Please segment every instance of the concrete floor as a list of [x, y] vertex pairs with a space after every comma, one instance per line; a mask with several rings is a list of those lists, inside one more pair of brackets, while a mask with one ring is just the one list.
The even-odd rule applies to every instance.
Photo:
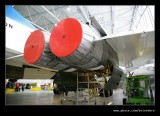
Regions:
[[96, 105], [122, 105], [122, 99], [127, 97], [123, 94], [123, 90], [122, 89], [118, 89], [113, 91], [113, 96], [102, 98], [104, 97], [95, 96], [97, 97], [93, 96], [88, 103], [88, 99], [86, 96], [86, 101], [84, 101], [85, 99], [84, 95], [83, 97], [79, 95], [78, 100], [78, 104], [74, 92], [69, 92], [67, 97], [66, 97], [63, 95], [54, 95], [52, 91], [35, 91], [25, 90], [23, 93], [22, 91], [20, 92], [6, 93], [6, 105], [95, 105], [95, 101], [96, 101]]

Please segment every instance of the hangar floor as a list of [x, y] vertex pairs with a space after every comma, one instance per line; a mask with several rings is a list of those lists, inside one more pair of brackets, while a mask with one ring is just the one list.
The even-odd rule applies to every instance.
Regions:
[[[6, 93], [6, 102], [5, 100], [6, 105], [77, 105], [77, 99], [76, 99], [72, 97], [76, 95], [75, 94], [74, 92], [70, 92], [68, 93], [68, 97], [65, 97], [61, 95], [54, 95], [52, 91], [35, 91], [25, 90], [24, 92], [20, 91], [21, 92]], [[92, 97], [89, 101], [89, 104], [86, 98], [86, 101], [84, 101], [84, 97], [78, 97], [78, 105], [95, 105], [95, 99], [96, 101], [96, 105], [121, 105], [123, 104], [122, 101], [123, 98], [126, 98], [125, 94], [123, 94], [123, 90], [122, 89], [118, 89], [113, 91], [113, 96], [107, 97], [106, 98], [97, 96], [96, 97]], [[64, 102], [61, 102], [62, 101]]]

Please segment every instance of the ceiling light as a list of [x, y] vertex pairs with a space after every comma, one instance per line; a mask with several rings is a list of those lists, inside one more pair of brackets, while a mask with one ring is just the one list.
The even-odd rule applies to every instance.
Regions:
[[69, 12], [71, 10], [69, 6], [67, 9]]

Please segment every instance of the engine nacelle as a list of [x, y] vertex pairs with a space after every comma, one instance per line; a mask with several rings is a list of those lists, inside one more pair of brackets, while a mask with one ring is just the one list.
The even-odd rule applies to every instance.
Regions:
[[102, 42], [94, 42], [95, 37], [96, 37], [93, 31], [88, 25], [80, 23], [80, 22], [75, 19], [71, 18], [67, 18], [58, 23], [56, 27], [53, 30], [51, 34], [50, 41], [50, 47], [52, 52], [63, 61], [67, 65], [79, 67], [83, 69], [97, 67], [99, 64], [101, 60], [103, 52], [103, 47]]
[[64, 64], [62, 64], [61, 60], [52, 53], [49, 46], [49, 42], [50, 34], [43, 32], [39, 30], [35, 30], [37, 31], [33, 31], [28, 38], [25, 44], [24, 53], [24, 59], [25, 59], [27, 63], [32, 64], [39, 66], [45, 67], [53, 69], [61, 70], [67, 68], [68, 66]]

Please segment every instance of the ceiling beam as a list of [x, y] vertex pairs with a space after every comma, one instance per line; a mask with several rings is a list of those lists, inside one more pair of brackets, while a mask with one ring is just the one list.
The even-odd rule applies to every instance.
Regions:
[[150, 20], [150, 21], [152, 25], [153, 28], [154, 26], [154, 20], [149, 6], [148, 9], [147, 9]]
[[41, 15], [32, 23], [36, 23], [39, 19], [39, 18], [43, 16]]
[[56, 17], [58, 17], [60, 15], [63, 10], [63, 9], [62, 7]]
[[146, 8], [145, 8], [140, 16], [140, 18], [136, 27], [137, 30], [137, 26], [138, 27], [142, 17], [145, 12], [148, 6], [146, 6]]
[[56, 15], [55, 12], [53, 5], [52, 7], [52, 11], [54, 15]]
[[45, 18], [43, 17], [46, 28], [48, 31], [48, 28]]
[[26, 4], [26, 8], [30, 18], [33, 23], [33, 20], [30, 13], [27, 5]]
[[112, 35], [114, 32], [114, 23], [115, 11], [115, 7], [113, 6], [111, 6], [111, 18], [112, 30]]
[[57, 22], [61, 22], [60, 21], [56, 16], [52, 14], [53, 13], [49, 11], [45, 6], [41, 6], [43, 9], [53, 17], [55, 17], [53, 18], [57, 20]]
[[97, 19], [93, 16], [94, 17], [90, 17], [91, 22], [92, 20], [92, 25], [94, 25], [99, 32], [100, 32], [102, 36], [106, 36], [107, 34], [107, 33], [104, 27], [99, 23]]
[[38, 25], [32, 22], [27, 19], [25, 19], [35, 26], [44, 31], [45, 31], [49, 32], [47, 31], [51, 32], [50, 31], [45, 29]]
[[82, 12], [82, 16], [86, 24], [88, 21], [90, 25], [90, 20], [87, 16], [87, 13], [85, 11], [83, 6], [76, 6], [79, 7], [80, 11]]
[[131, 20], [130, 31], [132, 31], [134, 22], [134, 19], [136, 15], [136, 12], [137, 6], [135, 6], [133, 12]]
[[[38, 9], [33, 6], [31, 6], [31, 7], [43, 16], [51, 22], [52, 22], [54, 26], [55, 24], [55, 22], [54, 22], [47, 17], [43, 14], [41, 14], [41, 13]], [[34, 22], [33, 24], [35, 24]], [[36, 23], [36, 25], [37, 25], [37, 24]], [[40, 26], [39, 25], [39, 27], [40, 27]], [[48, 31], [49, 31], [49, 30], [48, 29]]]
[[[55, 22], [54, 22], [47, 17], [43, 14], [41, 14], [41, 13], [38, 9], [33, 6], [31, 6], [31, 7], [43, 16], [51, 22], [52, 22], [54, 26], [55, 24]], [[43, 30], [44, 30], [46, 29], [44, 29], [33, 22], [31, 23], [33, 24], [39, 28]], [[46, 30], [48, 31], [50, 32], [50, 30]]]

